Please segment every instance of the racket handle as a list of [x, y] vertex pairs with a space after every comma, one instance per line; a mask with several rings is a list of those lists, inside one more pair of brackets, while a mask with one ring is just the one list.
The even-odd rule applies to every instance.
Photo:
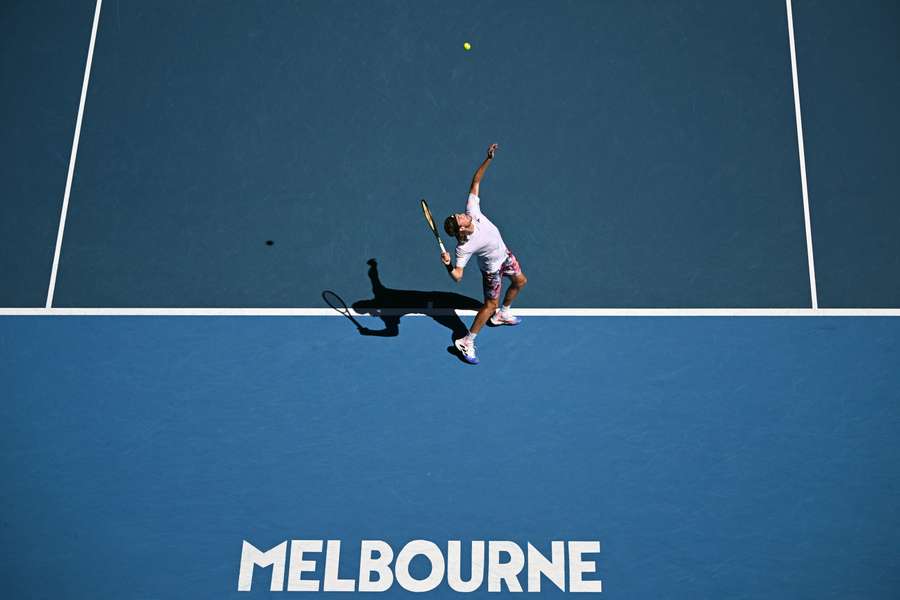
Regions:
[[445, 253], [446, 251], [445, 247], [442, 241], [439, 238], [438, 242], [442, 253]]

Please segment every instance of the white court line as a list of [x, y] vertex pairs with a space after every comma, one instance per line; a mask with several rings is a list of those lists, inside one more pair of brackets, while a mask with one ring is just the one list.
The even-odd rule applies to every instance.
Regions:
[[798, 145], [801, 179], [808, 260], [808, 267], [812, 308], [817, 309], [818, 305], [810, 214], [803, 134], [796, 54], [791, 0], [785, 0], [786, 4], [791, 62]]
[[63, 201], [50, 279], [46, 304], [46, 308], [51, 308], [55, 291], [60, 256], [74, 172], [87, 93], [98, 26], [101, 9], [102, 0], [97, 0], [89, 47], [86, 62], [80, 101], [77, 116]]
[[[877, 308], [815, 309], [805, 308], [580, 308], [524, 308], [516, 310], [516, 314], [529, 317], [817, 317], [900, 317], [900, 308]], [[0, 316], [194, 316], [317, 317], [338, 317], [343, 316], [331, 308], [0, 308]], [[385, 309], [374, 315], [393, 316], [399, 315], [418, 316], [435, 316], [455, 313], [461, 316], [472, 316], [476, 312], [471, 310], [432, 310], [424, 311], [420, 308], [405, 309]], [[351, 312], [356, 317], [366, 317], [368, 313]]]

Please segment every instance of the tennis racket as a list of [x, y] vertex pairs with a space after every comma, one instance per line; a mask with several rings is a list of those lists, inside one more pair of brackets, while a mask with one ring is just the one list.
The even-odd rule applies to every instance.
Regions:
[[341, 297], [331, 290], [326, 290], [322, 292], [322, 298], [328, 305], [339, 313], [346, 317], [359, 329], [365, 329], [353, 316]]
[[439, 245], [441, 252], [445, 254], [446, 250], [445, 247], [438, 233], [433, 217], [425, 199], [421, 199], [421, 203], [425, 218]]

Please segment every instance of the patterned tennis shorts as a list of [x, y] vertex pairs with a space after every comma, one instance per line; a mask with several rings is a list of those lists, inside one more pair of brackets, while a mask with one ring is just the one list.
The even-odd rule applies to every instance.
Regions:
[[507, 257], [501, 265], [499, 270], [492, 272], [488, 272], [482, 271], [483, 289], [485, 299], [498, 299], [502, 288], [502, 276], [512, 277], [522, 273], [521, 269], [516, 257], [509, 251], [507, 251]]

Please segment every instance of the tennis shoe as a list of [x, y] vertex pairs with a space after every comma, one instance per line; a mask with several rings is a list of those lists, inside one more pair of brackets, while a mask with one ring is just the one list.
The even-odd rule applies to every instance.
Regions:
[[466, 341], [466, 338], [460, 338], [453, 341], [456, 348], [460, 353], [463, 359], [470, 364], [478, 364], [479, 360], [476, 355], [476, 351], [474, 342]]
[[493, 325], [507, 325], [514, 326], [520, 324], [522, 319], [513, 315], [511, 311], [503, 311], [498, 309], [492, 316], [490, 320]]

